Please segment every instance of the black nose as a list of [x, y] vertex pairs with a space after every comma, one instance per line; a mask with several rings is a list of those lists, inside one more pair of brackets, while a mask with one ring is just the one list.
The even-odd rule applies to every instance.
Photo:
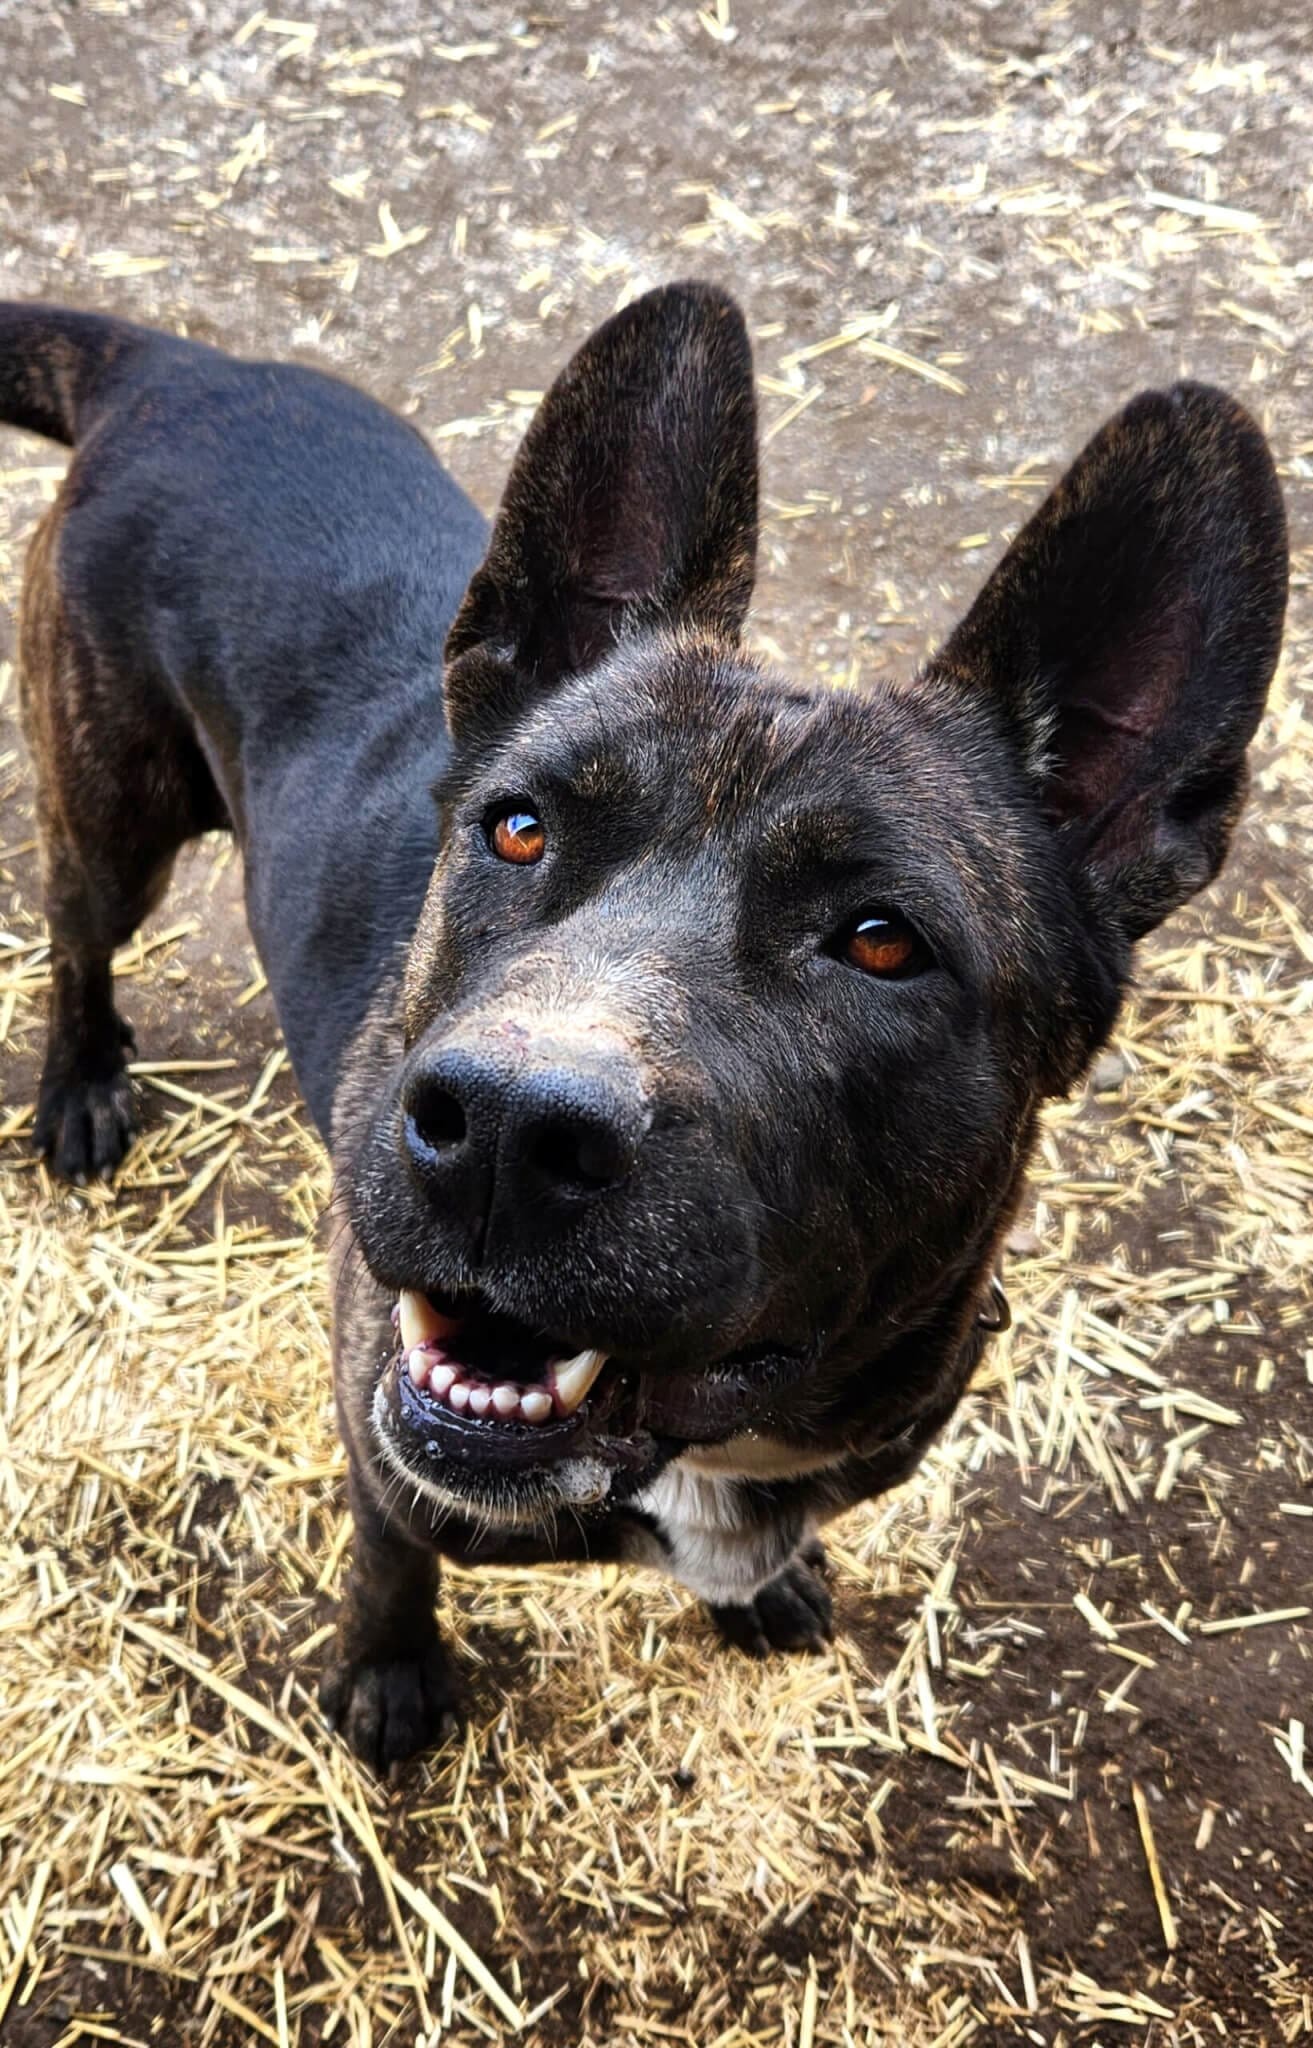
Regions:
[[633, 1170], [649, 1120], [639, 1076], [621, 1048], [612, 1055], [563, 1058], [554, 1047], [539, 1045], [525, 1057], [459, 1045], [445, 1047], [415, 1063], [403, 1089], [404, 1133], [408, 1161], [423, 1190], [448, 1221], [466, 1230], [474, 1246], [493, 1235], [515, 1249], [540, 1239], [577, 1212], [580, 1205], [612, 1188]]

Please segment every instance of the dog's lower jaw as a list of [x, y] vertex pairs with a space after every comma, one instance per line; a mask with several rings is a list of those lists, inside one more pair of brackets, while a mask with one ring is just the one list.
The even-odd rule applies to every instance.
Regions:
[[600, 1459], [585, 1457], [566, 1458], [537, 1474], [532, 1489], [526, 1487], [523, 1473], [514, 1483], [494, 1474], [474, 1488], [455, 1488], [444, 1482], [438, 1467], [432, 1474], [419, 1472], [397, 1449], [388, 1427], [386, 1395], [381, 1381], [372, 1399], [371, 1424], [379, 1458], [386, 1472], [409, 1487], [418, 1512], [421, 1502], [427, 1509], [428, 1528], [436, 1536], [444, 1522], [453, 1519], [514, 1534], [531, 1534], [550, 1529], [558, 1512], [577, 1513], [605, 1502], [610, 1490], [613, 1473]]

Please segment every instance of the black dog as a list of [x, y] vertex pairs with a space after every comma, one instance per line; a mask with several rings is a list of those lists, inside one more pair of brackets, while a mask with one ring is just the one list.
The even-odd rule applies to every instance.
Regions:
[[333, 1149], [340, 1213], [334, 1365], [357, 1543], [325, 1704], [360, 1752], [383, 1766], [431, 1740], [452, 1704], [435, 1618], [436, 1549], [470, 1559], [616, 1556], [661, 1565], [705, 1598], [725, 1635], [751, 1649], [814, 1642], [829, 1629], [815, 1525], [906, 1475], [963, 1392], [1042, 1099], [1069, 1089], [1113, 1025], [1135, 941], [1217, 873], [1243, 796], [1245, 757], [1278, 652], [1287, 576], [1283, 510], [1264, 438], [1237, 403], [1200, 385], [1140, 396], [1099, 433], [1017, 541], [943, 651], [916, 680], [855, 694], [783, 682], [745, 655], [738, 639], [754, 583], [757, 469], [750, 347], [735, 304], [705, 285], [654, 291], [603, 325], [555, 383], [519, 452], [492, 535], [416, 433], [346, 385], [299, 368], [251, 363], [113, 321], [36, 306], [0, 306], [0, 417], [77, 446], [66, 482], [32, 547], [20, 632], [25, 713], [37, 772], [55, 991], [35, 1139], [59, 1174], [108, 1172], [127, 1145], [132, 1114], [109, 958], [161, 896], [176, 849], [207, 827], [231, 825], [244, 851], [248, 913], [306, 1101]]

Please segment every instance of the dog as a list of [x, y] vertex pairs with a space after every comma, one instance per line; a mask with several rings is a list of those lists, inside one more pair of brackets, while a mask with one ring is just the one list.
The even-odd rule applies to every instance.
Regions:
[[35, 771], [53, 990], [34, 1141], [57, 1176], [111, 1174], [132, 1134], [128, 1033], [113, 1005], [109, 961], [161, 898], [178, 848], [216, 826], [237, 835], [249, 917], [301, 1090], [335, 1165], [334, 1376], [356, 1530], [323, 1709], [380, 1771], [435, 1741], [457, 1714], [457, 1691], [434, 1619], [439, 1553], [469, 1562], [608, 1557], [663, 1568], [704, 1601], [722, 1637], [752, 1652], [819, 1644], [832, 1627], [819, 1526], [906, 1477], [953, 1410], [1003, 1306], [995, 1274], [1044, 1099], [1069, 1092], [1113, 1027], [1138, 940], [1219, 871], [1243, 798], [1247, 754], [1279, 651], [1288, 569], [1282, 501], [1264, 436], [1234, 399], [1197, 383], [1141, 394], [1099, 431], [1018, 536], [945, 646], [916, 677], [847, 690], [782, 679], [741, 643], [754, 580], [758, 477], [751, 345], [735, 301], [707, 283], [676, 283], [641, 296], [594, 332], [556, 380], [526, 432], [491, 530], [410, 426], [345, 383], [306, 368], [256, 362], [101, 316], [32, 304], [0, 305], [0, 418], [74, 447], [67, 478], [32, 542], [20, 615], [21, 698]]

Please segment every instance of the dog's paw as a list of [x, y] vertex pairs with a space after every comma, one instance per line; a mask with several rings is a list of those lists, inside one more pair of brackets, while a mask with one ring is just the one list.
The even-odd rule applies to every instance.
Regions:
[[768, 1582], [751, 1601], [741, 1605], [713, 1605], [707, 1609], [723, 1642], [756, 1657], [766, 1657], [772, 1650], [819, 1651], [833, 1638], [833, 1610], [831, 1597], [823, 1576], [826, 1554], [818, 1541], [800, 1550], [774, 1579]]
[[457, 1684], [443, 1643], [435, 1636], [415, 1657], [335, 1657], [326, 1667], [319, 1688], [319, 1705], [330, 1726], [339, 1732], [360, 1759], [382, 1776], [415, 1754], [460, 1732]]
[[56, 1177], [77, 1183], [111, 1175], [130, 1147], [136, 1128], [131, 1079], [122, 1065], [118, 1063], [102, 1074], [71, 1073], [61, 1066], [47, 1068], [40, 1085], [33, 1128], [33, 1144]]

